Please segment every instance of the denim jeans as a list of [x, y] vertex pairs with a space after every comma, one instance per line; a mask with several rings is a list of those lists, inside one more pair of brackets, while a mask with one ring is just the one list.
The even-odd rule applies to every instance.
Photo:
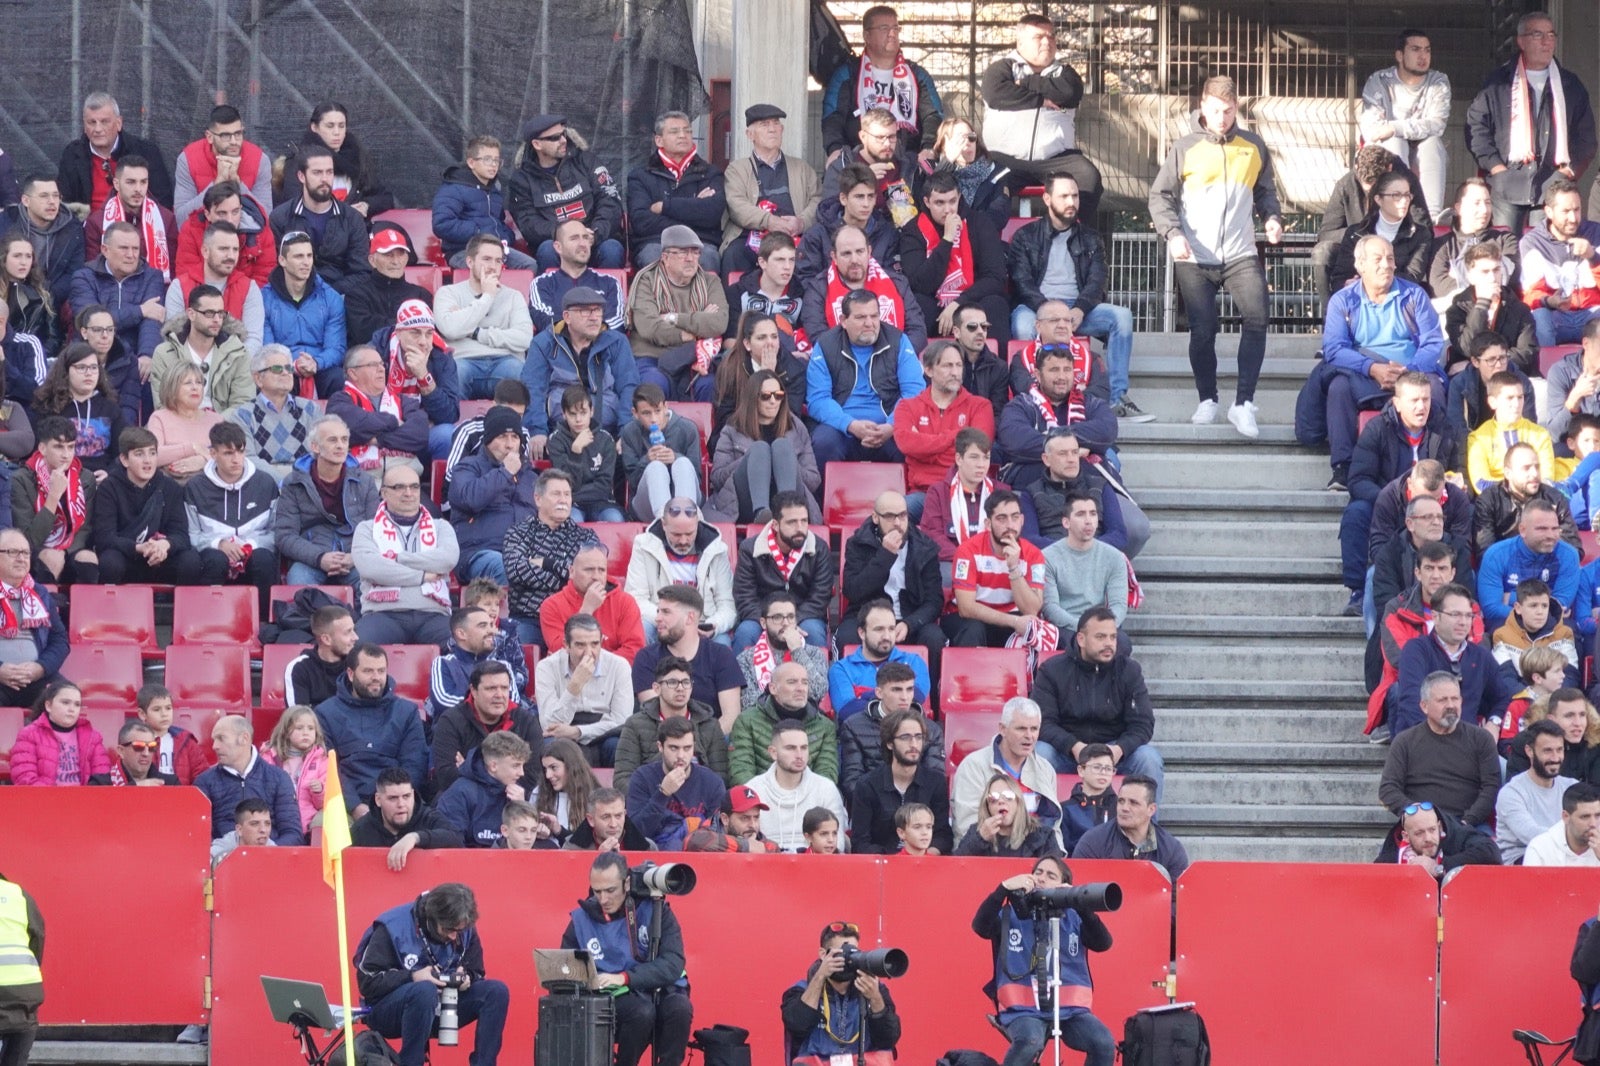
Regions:
[[904, 461], [904, 457], [892, 437], [878, 448], [867, 448], [859, 438], [840, 431], [831, 426], [819, 424], [812, 433], [813, 454], [818, 469], [825, 472], [829, 463], [842, 461], [900, 463]]
[[459, 357], [455, 359], [462, 398], [471, 400], [492, 399], [495, 388], [501, 380], [519, 378], [522, 370], [523, 358], [511, 355], [496, 355], [465, 358]]
[[1238, 350], [1238, 373], [1235, 402], [1240, 403], [1253, 400], [1265, 352], [1269, 302], [1265, 279], [1260, 263], [1252, 256], [1218, 266], [1204, 266], [1189, 262], [1174, 262], [1175, 276], [1187, 310], [1189, 329], [1189, 358], [1200, 400], [1218, 399], [1216, 339], [1219, 330], [1218, 291], [1226, 289], [1243, 319]]
[[[1106, 1025], [1088, 1011], [1080, 1011], [1061, 1019], [1061, 1039], [1070, 1048], [1085, 1052], [1084, 1066], [1113, 1066], [1115, 1055], [1115, 1040]], [[1049, 1017], [1022, 1016], [1005, 1024], [1006, 1034], [1012, 1041], [1001, 1066], [1033, 1066], [1040, 1058], [1051, 1038], [1053, 1020]]]
[[461, 561], [457, 568], [458, 576], [463, 584], [480, 577], [491, 578], [504, 587], [508, 582], [502, 553], [494, 550], [479, 550]]
[[1590, 319], [1600, 314], [1600, 307], [1578, 310], [1556, 310], [1540, 307], [1532, 310], [1537, 342], [1541, 347], [1580, 342], [1583, 328]]
[[353, 586], [359, 584], [359, 575], [354, 569], [340, 577], [331, 577], [319, 569], [298, 561], [290, 565], [285, 578], [286, 585], [332, 585], [345, 584]]
[[589, 521], [609, 523], [619, 523], [625, 521], [622, 511], [615, 507], [607, 507], [597, 512], [591, 516], [575, 506], [571, 510], [570, 516], [572, 521], [579, 524]]
[[[1101, 339], [1105, 343], [1108, 368], [1110, 402], [1114, 404], [1122, 400], [1129, 387], [1129, 371], [1134, 331], [1131, 309], [1107, 303], [1100, 303], [1088, 313], [1076, 331], [1081, 335]], [[1012, 337], [1016, 340], [1037, 340], [1036, 312], [1022, 304], [1014, 309], [1011, 316]]]
[[[385, 1038], [403, 1040], [398, 1059], [403, 1066], [422, 1066], [434, 1025], [440, 990], [430, 981], [408, 983], [372, 1005], [366, 1024]], [[509, 989], [503, 981], [484, 979], [459, 992], [458, 1014], [461, 1027], [476, 1023], [472, 1059], [473, 1066], [496, 1066], [509, 1003]]]

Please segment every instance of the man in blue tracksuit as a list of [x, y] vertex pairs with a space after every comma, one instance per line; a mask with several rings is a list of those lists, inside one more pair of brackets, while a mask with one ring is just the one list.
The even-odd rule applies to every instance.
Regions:
[[1578, 551], [1560, 539], [1560, 527], [1555, 507], [1544, 499], [1534, 498], [1524, 505], [1516, 536], [1493, 544], [1483, 554], [1478, 573], [1478, 595], [1486, 632], [1500, 626], [1509, 617], [1517, 584], [1529, 578], [1540, 578], [1550, 587], [1553, 599], [1559, 603], [1564, 613], [1571, 611], [1577, 591], [1580, 560]]
[[515, 733], [499, 730], [486, 736], [478, 747], [467, 754], [459, 774], [437, 801], [436, 810], [442, 818], [463, 835], [469, 847], [493, 847], [501, 838], [502, 815], [508, 800], [526, 801], [528, 796], [521, 782], [531, 750], [527, 742]]
[[660, 758], [639, 767], [629, 779], [627, 795], [627, 817], [662, 850], [683, 850], [685, 839], [695, 830], [716, 820], [727, 795], [726, 786], [716, 773], [696, 762], [693, 724], [689, 717], [672, 717], [661, 720], [656, 733]]
[[423, 1066], [442, 991], [453, 977], [457, 983], [459, 1023], [477, 1023], [472, 1060], [473, 1066], [496, 1066], [509, 1002], [509, 989], [504, 982], [486, 978], [482, 944], [476, 926], [479, 915], [473, 890], [462, 883], [443, 883], [410, 902], [381, 913], [363, 935], [354, 957], [358, 987], [364, 1004], [371, 1009], [365, 1022], [384, 1038], [401, 1038], [400, 1066]]

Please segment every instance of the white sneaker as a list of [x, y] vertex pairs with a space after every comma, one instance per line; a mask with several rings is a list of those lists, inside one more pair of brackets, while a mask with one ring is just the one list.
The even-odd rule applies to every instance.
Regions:
[[1228, 412], [1228, 420], [1240, 434], [1249, 439], [1255, 439], [1259, 437], [1259, 430], [1256, 416], [1258, 409], [1257, 405], [1251, 401], [1232, 405]]
[[1191, 418], [1191, 423], [1197, 425], [1205, 425], [1214, 423], [1217, 419], [1220, 404], [1214, 399], [1207, 399], [1200, 402]]

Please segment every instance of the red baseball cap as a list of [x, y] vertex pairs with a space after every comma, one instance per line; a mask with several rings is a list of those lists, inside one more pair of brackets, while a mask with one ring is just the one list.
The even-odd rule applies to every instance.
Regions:
[[728, 796], [724, 809], [729, 813], [743, 813], [753, 810], [766, 811], [770, 809], [756, 792], [747, 785], [738, 785], [729, 789]]

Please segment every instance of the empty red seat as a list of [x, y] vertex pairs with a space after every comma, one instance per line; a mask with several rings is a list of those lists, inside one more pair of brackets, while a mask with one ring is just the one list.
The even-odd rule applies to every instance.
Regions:
[[992, 713], [996, 722], [1004, 701], [1028, 692], [1027, 654], [1024, 649], [1000, 648], [947, 648], [943, 654], [941, 665], [940, 708], [947, 720], [964, 711]]
[[285, 672], [290, 662], [305, 650], [302, 646], [286, 644], [271, 644], [263, 647], [261, 684], [259, 708], [263, 710], [282, 711], [287, 705]]
[[1540, 376], [1547, 377], [1551, 368], [1563, 358], [1570, 354], [1581, 351], [1581, 344], [1562, 344], [1540, 348], [1538, 362]]
[[442, 268], [449, 267], [439, 240], [432, 231], [432, 209], [391, 209], [371, 221], [385, 220], [399, 226], [406, 231], [421, 263], [430, 263]]
[[432, 263], [426, 263], [414, 266], [406, 266], [405, 271], [405, 279], [409, 282], [425, 289], [431, 294], [435, 293], [442, 283], [442, 275], [438, 266]]
[[94, 707], [84, 706], [81, 716], [87, 719], [103, 739], [109, 750], [116, 746], [120, 730], [128, 718], [132, 717], [132, 704], [124, 708], [98, 706]]
[[172, 694], [175, 708], [218, 709], [230, 714], [247, 714], [251, 705], [250, 652], [242, 646], [203, 644], [174, 645], [166, 649], [165, 685]]
[[197, 644], [235, 645], [249, 649], [252, 656], [260, 655], [259, 630], [259, 602], [257, 590], [248, 585], [178, 587], [174, 591], [172, 645]]
[[593, 522], [585, 524], [606, 547], [609, 553], [608, 562], [608, 579], [620, 583], [625, 579], [632, 552], [634, 538], [646, 528], [643, 523], [616, 523]]
[[1002, 230], [1002, 240], [1008, 244], [1018, 230], [1032, 222], [1037, 221], [1037, 218], [1021, 217], [1013, 217], [1008, 219]]
[[1381, 412], [1377, 410], [1364, 410], [1359, 412], [1358, 417], [1358, 433], [1366, 428], [1367, 424], [1379, 416]]
[[1600, 555], [1600, 535], [1591, 530], [1579, 530], [1578, 534], [1581, 547], [1581, 561], [1586, 564]]
[[903, 464], [854, 462], [829, 463], [824, 475], [824, 493], [823, 508], [826, 525], [841, 530], [841, 537], [846, 538], [871, 515], [877, 495], [885, 491], [905, 492], [905, 470]]
[[134, 706], [138, 689], [143, 685], [143, 663], [140, 648], [130, 644], [80, 644], [73, 646], [61, 670], [62, 676], [79, 686], [84, 706], [117, 708], [125, 711]]
[[128, 644], [138, 646], [147, 658], [161, 656], [156, 640], [153, 589], [146, 585], [126, 585], [120, 586], [79, 584], [71, 587], [68, 632], [71, 643]]
[[9, 780], [9, 760], [11, 749], [17, 736], [24, 724], [23, 718], [28, 712], [28, 708], [0, 707], [0, 780]]
[[947, 760], [947, 776], [953, 777], [961, 761], [975, 752], [982, 752], [991, 742], [996, 734], [999, 715], [968, 712], [945, 714], [942, 723]]
[[525, 698], [530, 705], [536, 700], [535, 689], [535, 671], [541, 657], [541, 650], [539, 645], [533, 644], [522, 644], [528, 679], [524, 694]]
[[393, 681], [396, 694], [420, 705], [427, 701], [430, 689], [432, 665], [440, 650], [434, 645], [388, 645], [388, 674]]
[[702, 463], [709, 463], [709, 443], [713, 428], [713, 404], [682, 401], [669, 401], [668, 407], [676, 417], [683, 417], [695, 425], [699, 432], [702, 449]]
[[174, 717], [174, 724], [189, 731], [195, 735], [208, 762], [213, 765], [217, 762], [216, 754], [212, 745], [212, 733], [215, 726], [226, 713], [243, 713], [248, 719], [251, 715], [248, 707], [241, 712], [193, 707], [185, 708], [175, 708]]

